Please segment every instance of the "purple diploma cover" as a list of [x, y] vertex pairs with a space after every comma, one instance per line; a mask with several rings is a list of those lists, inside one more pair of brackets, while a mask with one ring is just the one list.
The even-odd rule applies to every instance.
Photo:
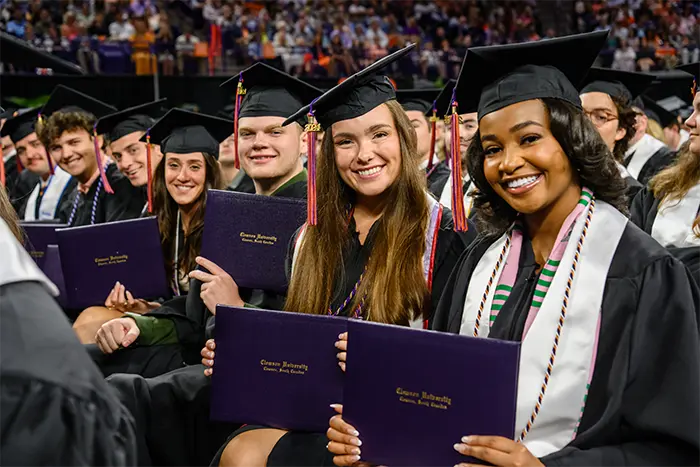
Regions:
[[347, 319], [317, 315], [222, 306], [218, 305], [216, 317], [216, 345], [214, 371], [212, 377], [211, 418], [215, 420], [262, 425], [293, 430], [326, 432], [330, 418], [336, 413], [329, 405], [343, 401], [343, 373], [339, 366], [334, 345], [339, 335], [346, 330]]
[[301, 200], [279, 197], [274, 197], [218, 190], [210, 190], [208, 194], [201, 251], [202, 256], [214, 262], [230, 274], [239, 287], [265, 290], [285, 294], [288, 285], [285, 267], [286, 257], [291, 238], [306, 219], [306, 202]]
[[520, 343], [509, 342], [349, 320], [348, 325], [348, 347], [344, 402], [344, 419], [358, 430], [362, 444], [362, 460], [377, 465], [424, 466], [452, 466], [461, 462], [474, 463], [473, 459], [460, 455], [452, 447], [466, 435], [495, 435], [514, 439]]
[[56, 299], [60, 306], [63, 308], [67, 307], [65, 286], [62, 269], [59, 248], [57, 245], [48, 245], [46, 249], [45, 260], [43, 266], [43, 271], [48, 278], [55, 284], [59, 291], [59, 295]]
[[19, 222], [26, 234], [25, 248], [30, 255], [42, 271], [44, 264], [48, 245], [53, 245], [57, 244], [56, 229], [67, 227], [64, 224], [33, 222]]
[[56, 230], [61, 257], [62, 268], [69, 308], [84, 308], [96, 305], [102, 305], [117, 281], [125, 285], [126, 289], [136, 298], [151, 299], [169, 294], [157, 220], [155, 217], [144, 218]]

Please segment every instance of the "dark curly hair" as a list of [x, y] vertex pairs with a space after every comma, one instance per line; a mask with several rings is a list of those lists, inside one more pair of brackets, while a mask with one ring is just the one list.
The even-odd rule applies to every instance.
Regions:
[[74, 111], [59, 111], [52, 114], [47, 118], [37, 123], [36, 128], [38, 137], [44, 146], [49, 149], [52, 143], [64, 133], [68, 131], [83, 129], [89, 134], [92, 135], [94, 125], [96, 121], [96, 117], [90, 113]]
[[622, 97], [614, 96], [610, 96], [617, 110], [618, 116], [618, 126], [626, 130], [625, 136], [619, 140], [615, 142], [613, 153], [614, 157], [618, 162], [622, 163], [625, 157], [625, 154], [629, 148], [630, 142], [636, 133], [636, 123], [637, 111], [632, 108], [632, 104], [629, 100]]
[[[626, 193], [626, 184], [609, 149], [594, 126], [582, 111], [571, 104], [562, 100], [546, 98], [541, 100], [547, 113], [551, 132], [569, 159], [571, 165], [581, 184], [593, 190], [596, 197], [610, 204], [626, 215], [628, 214], [628, 201]], [[477, 189], [474, 199], [474, 207], [481, 232], [500, 234], [504, 233], [516, 219], [518, 213], [492, 189], [484, 174], [484, 152], [478, 131], [469, 147], [467, 156], [470, 176]]]

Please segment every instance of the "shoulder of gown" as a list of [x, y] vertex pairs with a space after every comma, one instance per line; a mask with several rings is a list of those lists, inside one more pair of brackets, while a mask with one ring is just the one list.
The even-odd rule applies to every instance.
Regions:
[[632, 224], [627, 225], [608, 275], [601, 311], [601, 328], [594, 372], [578, 434], [567, 447], [542, 459], [546, 466], [563, 465], [696, 465], [700, 456], [700, 407], [697, 396], [700, 391], [700, 347], [697, 310], [700, 305], [700, 293], [687, 268], [650, 237]]
[[1, 432], [0, 461], [3, 465], [133, 465], [136, 459], [136, 450], [133, 418], [111, 392], [102, 375], [76, 338], [62, 311], [43, 286], [36, 282], [20, 282], [0, 286], [3, 317], [0, 345], [2, 352], [0, 371]]
[[639, 174], [638, 180], [642, 185], [646, 186], [651, 178], [674, 162], [676, 158], [676, 153], [666, 146], [663, 146], [656, 151], [645, 164]]
[[654, 196], [652, 191], [647, 186], [639, 191], [632, 201], [630, 208], [630, 221], [648, 234], [651, 234], [651, 230], [655, 219], [659, 203]]
[[428, 190], [435, 196], [439, 199], [446, 184], [451, 174], [451, 171], [445, 162], [440, 162], [434, 169], [432, 173], [427, 177], [427, 182]]

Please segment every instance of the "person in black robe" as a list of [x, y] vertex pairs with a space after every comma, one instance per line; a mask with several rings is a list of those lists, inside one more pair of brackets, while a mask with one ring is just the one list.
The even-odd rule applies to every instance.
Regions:
[[0, 192], [0, 248], [4, 258], [0, 266], [0, 302], [2, 306], [0, 381], [0, 463], [4, 465], [101, 465], [130, 466], [136, 461], [136, 444], [133, 417], [118, 401], [74, 335], [64, 315], [54, 299], [59, 291], [41, 272], [13, 234], [8, 222], [15, 224], [5, 193]]
[[[469, 154], [471, 174], [480, 192], [474, 204], [489, 231], [461, 256], [439, 304], [433, 328], [440, 331], [521, 342], [515, 440], [466, 432], [462, 440], [444, 440], [460, 453], [494, 465], [696, 465], [700, 456], [700, 407], [697, 396], [700, 386], [700, 352], [696, 311], [700, 301], [700, 292], [684, 266], [621, 214], [626, 211], [623, 182], [607, 150], [584, 115], [574, 85], [584, 71], [567, 65], [567, 51], [575, 50], [582, 66], [593, 62], [606, 38], [606, 31], [527, 44], [470, 49], [462, 69], [469, 69], [471, 54], [490, 63], [484, 76], [458, 83], [459, 101], [479, 98], [480, 133]], [[349, 441], [338, 436], [351, 428], [338, 416], [331, 421], [330, 444], [337, 465], [350, 465]], [[540, 349], [532, 343], [543, 339], [554, 343]]]
[[[325, 314], [414, 327], [428, 326], [456, 258], [476, 236], [475, 226], [465, 217], [454, 223], [450, 212], [426, 193], [416, 159], [409, 158], [402, 150], [408, 146], [408, 154], [413, 153], [416, 144], [409, 118], [397, 102], [394, 89], [387, 77], [376, 75], [381, 69], [371, 68], [359, 72], [294, 114], [287, 122], [313, 111], [325, 135], [318, 175], [318, 185], [342, 198], [336, 202], [328, 195], [319, 198], [318, 214], [326, 216], [325, 224], [308, 222], [295, 238], [288, 255], [290, 291], [284, 308], [291, 311]], [[274, 459], [294, 465], [316, 465], [318, 449], [328, 443], [324, 434], [278, 430], [260, 426], [248, 425], [233, 433], [212, 460], [214, 465], [256, 465], [266, 459], [272, 464]], [[377, 257], [382, 261], [395, 256], [386, 240], [397, 221], [414, 235], [406, 235], [395, 243], [402, 245], [401, 257], [415, 259], [420, 254], [420, 278], [411, 275], [417, 264], [391, 259], [389, 272], [396, 281], [379, 290], [372, 289], [372, 281], [387, 283], [377, 270]], [[336, 271], [330, 270], [318, 256], [326, 253], [328, 244], [339, 245]], [[329, 240], [329, 217], [348, 220], [342, 226], [340, 238]], [[210, 341], [201, 354], [208, 367], [213, 365], [213, 349]], [[363, 182], [364, 168], [381, 168], [372, 182]], [[407, 293], [419, 286], [413, 280], [426, 281], [425, 297]], [[385, 66], [411, 51], [410, 46], [385, 59]], [[425, 222], [417, 215], [422, 211], [429, 224], [424, 233], [415, 227], [415, 222]], [[309, 291], [324, 291], [323, 280], [332, 279], [326, 298]], [[367, 205], [382, 206], [381, 210], [370, 210]], [[403, 200], [396, 197], [397, 192], [405, 193]], [[348, 206], [338, 213], [335, 206]], [[380, 145], [376, 149], [371, 145], [375, 140]], [[404, 171], [395, 171], [398, 164]]]
[[135, 193], [130, 181], [112, 164], [105, 166], [102, 157], [102, 139], [95, 131], [94, 126], [97, 118], [116, 111], [114, 107], [72, 89], [58, 85], [40, 112], [39, 135], [42, 142], [59, 166], [78, 180], [78, 185], [72, 196], [72, 206], [68, 221], [69, 226], [88, 225], [140, 217], [144, 203], [143, 193]]
[[[631, 218], [633, 222], [679, 258], [694, 272], [698, 272], [698, 259], [692, 250], [697, 250], [700, 245], [700, 179], [698, 175], [700, 168], [700, 96], [694, 93], [694, 112], [684, 121], [690, 130], [690, 138], [679, 150], [677, 159], [674, 164], [657, 174], [649, 183], [649, 187], [640, 192], [634, 200], [631, 209]], [[700, 75], [700, 67], [696, 67], [696, 73]]]
[[636, 177], [627, 170], [626, 154], [634, 137], [642, 138], [642, 134], [637, 135], [636, 121], [637, 113], [632, 107], [632, 100], [650, 87], [654, 76], [593, 68], [589, 72], [583, 83], [580, 93], [584, 110], [598, 130], [604, 141], [608, 146], [618, 164], [618, 169], [622, 175], [627, 185], [627, 192], [629, 203], [643, 187]]
[[77, 185], [77, 180], [61, 169], [55, 166], [54, 161], [49, 157], [45, 148], [39, 140], [35, 130], [36, 120], [40, 107], [16, 113], [17, 114], [5, 122], [0, 133], [2, 137], [8, 136], [13, 143], [18, 157], [23, 157], [27, 164], [25, 172], [40, 177], [30, 192], [23, 200], [18, 212], [20, 219], [26, 221], [48, 221], [55, 220], [61, 223], [67, 222], [71, 207], [71, 194]]
[[[226, 282], [233, 286], [218, 292], [220, 299], [204, 300], [201, 293], [202, 284], [210, 281], [213, 276], [202, 271], [193, 271], [189, 295], [177, 303], [167, 302], [163, 307], [141, 316], [130, 316], [137, 322], [140, 333], [134, 343], [102, 359], [101, 367], [123, 402], [135, 414], [139, 445], [139, 465], [167, 464], [207, 465], [216, 450], [238, 425], [209, 422], [210, 379], [205, 376], [199, 353], [206, 341], [214, 336], [215, 318], [213, 312], [217, 303], [234, 305], [240, 303], [271, 309], [281, 309], [286, 297], [259, 290], [236, 290], [235, 282], [227, 275]], [[307, 175], [300, 165], [302, 126], [282, 128], [281, 124], [287, 116], [320, 94], [319, 90], [284, 73], [262, 64], [257, 64], [242, 72], [247, 88], [240, 110], [239, 150], [243, 167], [256, 183], [256, 191], [261, 195], [305, 198], [307, 193]], [[272, 168], [278, 173], [277, 182], [270, 185], [269, 172], [253, 165], [258, 154], [276, 153], [278, 159]], [[120, 342], [126, 336], [122, 333], [114, 337]], [[261, 140], [250, 140], [252, 132]]]

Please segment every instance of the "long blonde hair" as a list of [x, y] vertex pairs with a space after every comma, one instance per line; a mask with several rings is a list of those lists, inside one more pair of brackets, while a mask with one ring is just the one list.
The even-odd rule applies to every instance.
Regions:
[[666, 143], [665, 139], [665, 135], [663, 129], [659, 123], [652, 119], [648, 119], [647, 130], [646, 128], [646, 133], [660, 141]]
[[[694, 154], [690, 149], [690, 141], [688, 141], [679, 149], [676, 162], [660, 172], [650, 180], [649, 186], [656, 199], [663, 203], [678, 201], [684, 197], [692, 187], [700, 183], [700, 155]], [[696, 236], [700, 238], [700, 215], [693, 221], [693, 231]]]
[[[377, 229], [365, 276], [351, 305], [352, 309], [365, 296], [364, 318], [376, 322], [407, 325], [411, 319], [427, 314], [428, 291], [422, 268], [422, 258], [425, 246], [425, 237], [429, 215], [425, 179], [418, 167], [419, 161], [415, 131], [401, 106], [395, 100], [384, 103], [390, 111], [398, 133], [401, 153], [401, 165], [398, 178], [388, 190], [386, 206]], [[317, 168], [318, 206], [318, 225], [306, 229], [290, 283], [285, 310], [314, 314], [326, 314], [332, 301], [335, 284], [343, 279], [343, 252], [348, 244], [348, 206], [354, 203], [355, 192], [341, 179], [335, 160], [335, 149], [332, 134], [327, 133], [323, 141]]]

